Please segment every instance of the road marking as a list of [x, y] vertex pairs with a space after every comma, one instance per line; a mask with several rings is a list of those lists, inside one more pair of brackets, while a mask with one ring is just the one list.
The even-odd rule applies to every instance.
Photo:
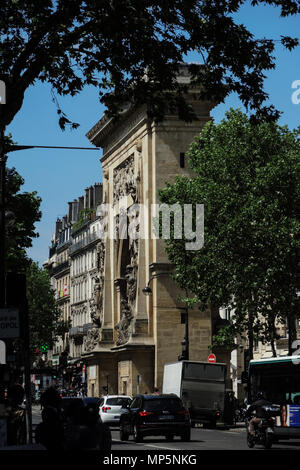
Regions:
[[143, 443], [136, 443], [133, 441], [127, 442], [129, 441], [121, 441], [117, 439], [112, 439], [113, 442], [117, 442], [121, 444], [131, 444], [133, 443], [138, 446], [150, 447], [152, 448], [166, 450], [181, 450], [183, 449], [173, 448], [163, 447], [155, 445]]
[[158, 446], [149, 444], [143, 444], [144, 446], [153, 448], [157, 449], [168, 450], [174, 451], [175, 450], [183, 450], [181, 449], [174, 448], [162, 447]]

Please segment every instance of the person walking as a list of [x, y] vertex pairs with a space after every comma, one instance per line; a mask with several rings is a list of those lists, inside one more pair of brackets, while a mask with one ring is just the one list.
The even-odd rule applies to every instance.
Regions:
[[35, 441], [45, 446], [47, 450], [56, 451], [63, 450], [64, 436], [63, 425], [61, 415], [61, 399], [58, 393], [54, 387], [49, 387], [41, 396], [42, 418], [42, 422], [37, 426], [35, 434]]

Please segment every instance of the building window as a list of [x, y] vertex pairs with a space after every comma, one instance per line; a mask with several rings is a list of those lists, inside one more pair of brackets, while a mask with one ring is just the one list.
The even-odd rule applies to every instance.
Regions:
[[182, 152], [180, 154], [180, 168], [184, 168], [185, 166], [185, 154], [186, 153]]

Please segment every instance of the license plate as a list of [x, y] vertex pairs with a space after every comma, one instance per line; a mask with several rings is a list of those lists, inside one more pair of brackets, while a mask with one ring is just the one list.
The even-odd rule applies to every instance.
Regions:
[[161, 420], [173, 420], [174, 418], [174, 416], [170, 415], [166, 415], [168, 416], [159, 416], [158, 419]]

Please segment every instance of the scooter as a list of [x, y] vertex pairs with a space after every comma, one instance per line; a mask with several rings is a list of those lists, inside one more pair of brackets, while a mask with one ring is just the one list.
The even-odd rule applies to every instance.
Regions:
[[280, 405], [273, 405], [271, 406], [263, 406], [262, 408], [265, 413], [265, 417], [261, 419], [260, 423], [255, 426], [254, 431], [254, 435], [251, 435], [249, 429], [249, 425], [251, 417], [246, 419], [247, 439], [247, 444], [249, 448], [253, 448], [257, 444], [263, 445], [265, 449], [271, 449], [274, 441], [274, 433], [275, 419], [280, 413]]

